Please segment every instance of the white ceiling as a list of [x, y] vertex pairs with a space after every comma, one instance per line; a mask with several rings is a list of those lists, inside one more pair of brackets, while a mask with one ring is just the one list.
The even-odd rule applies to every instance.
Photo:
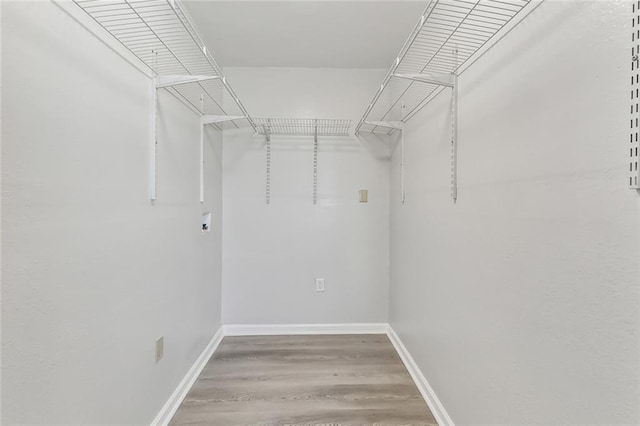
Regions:
[[385, 1], [362, 0], [354, 1], [324, 0], [273, 1], [214, 0], [183, 0], [185, 5], [205, 43], [222, 67], [299, 67], [322, 68], [389, 68], [428, 2], [407, 0]]

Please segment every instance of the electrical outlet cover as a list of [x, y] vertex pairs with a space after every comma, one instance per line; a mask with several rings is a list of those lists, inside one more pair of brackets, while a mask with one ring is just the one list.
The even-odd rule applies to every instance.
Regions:
[[211, 212], [206, 212], [202, 214], [201, 227], [201, 231], [204, 232], [209, 232], [211, 228]]

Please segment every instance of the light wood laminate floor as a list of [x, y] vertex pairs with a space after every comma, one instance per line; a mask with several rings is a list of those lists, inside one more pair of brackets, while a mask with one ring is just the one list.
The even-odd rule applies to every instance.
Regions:
[[314, 335], [310, 336], [269, 336], [225, 337], [188, 394], [172, 420], [171, 425], [201, 424], [206, 425], [432, 425], [436, 422], [386, 335]]

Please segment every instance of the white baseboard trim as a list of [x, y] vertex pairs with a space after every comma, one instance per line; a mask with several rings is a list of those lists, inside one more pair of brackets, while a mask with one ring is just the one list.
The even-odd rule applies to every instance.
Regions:
[[167, 426], [206, 364], [225, 336], [278, 335], [366, 334], [386, 334], [400, 357], [426, 403], [429, 407], [439, 426], [454, 426], [453, 422], [432, 388], [400, 339], [390, 325], [385, 323], [356, 323], [352, 324], [283, 324], [261, 325], [222, 325], [190, 369], [152, 422], [152, 426]]
[[168, 425], [173, 416], [202, 371], [210, 358], [218, 347], [224, 336], [224, 328], [222, 325], [186, 374], [153, 421], [151, 426], [164, 426]]
[[387, 326], [387, 335], [399, 355], [421, 394], [423, 398], [426, 402], [435, 418], [439, 426], [454, 426], [454, 423], [432, 388], [416, 363], [413, 359], [405, 346], [390, 325]]
[[282, 324], [260, 325], [247, 325], [243, 324], [237, 325], [224, 325], [224, 332], [225, 336], [275, 335], [302, 335], [325, 334], [387, 334], [388, 324], [384, 323], [354, 323], [352, 324]]

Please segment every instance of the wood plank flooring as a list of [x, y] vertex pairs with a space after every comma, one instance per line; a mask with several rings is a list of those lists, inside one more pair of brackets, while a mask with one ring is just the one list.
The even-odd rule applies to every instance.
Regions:
[[269, 336], [225, 337], [215, 353], [209, 361], [173, 418], [171, 425], [432, 425], [436, 422], [386, 335], [315, 335], [311, 336]]

